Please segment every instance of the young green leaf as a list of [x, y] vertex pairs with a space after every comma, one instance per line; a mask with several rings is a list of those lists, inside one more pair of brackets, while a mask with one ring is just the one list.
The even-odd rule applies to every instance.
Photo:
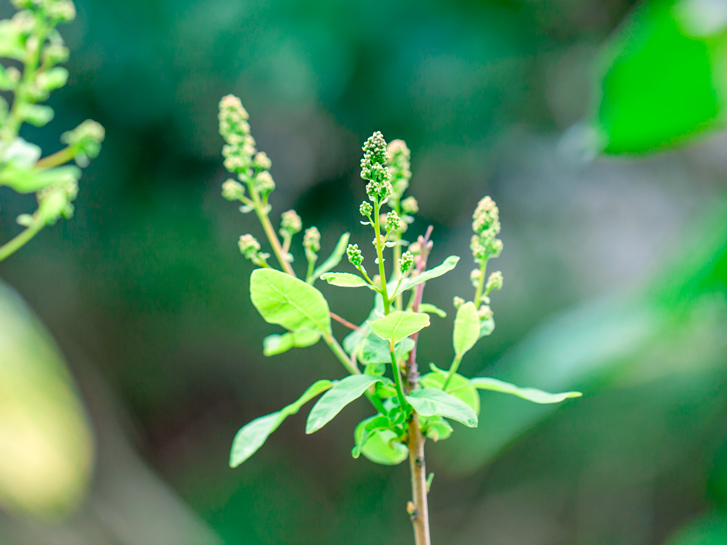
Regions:
[[436, 442], [447, 439], [451, 436], [453, 429], [449, 423], [443, 418], [437, 415], [430, 417], [424, 417], [420, 415], [420, 426], [422, 431], [426, 437]]
[[378, 415], [368, 420], [364, 426], [361, 436], [357, 441], [355, 446], [352, 451], [352, 456], [357, 459], [361, 454], [362, 450], [366, 443], [373, 435], [377, 431], [381, 431], [387, 429], [391, 424], [388, 418], [382, 415]]
[[453, 341], [456, 357], [460, 358], [474, 346], [480, 337], [480, 318], [476, 307], [473, 302], [467, 302], [460, 307], [457, 312], [454, 324]]
[[314, 271], [309, 280], [311, 284], [318, 278], [325, 273], [331, 270], [339, 264], [346, 250], [350, 235], [349, 233], [344, 233], [340, 238], [330, 256], [318, 267]]
[[419, 307], [419, 311], [431, 314], [434, 314], [441, 318], [446, 318], [447, 314], [445, 311], [439, 308], [432, 304], [426, 303], [421, 303]]
[[[361, 454], [372, 462], [383, 465], [398, 465], [407, 459], [409, 454], [408, 449], [405, 445], [398, 441], [396, 433], [390, 430], [377, 430], [372, 433], [361, 449]], [[354, 439], [357, 445], [361, 440], [365, 426], [376, 416], [359, 423], [354, 432]]]
[[[480, 409], [480, 396], [476, 388], [469, 384], [470, 380], [462, 375], [454, 373], [448, 385], [447, 392], [469, 405], [478, 416]], [[431, 372], [420, 377], [420, 383], [423, 388], [430, 388], [443, 389], [443, 386], [448, 376], [449, 372]]]
[[495, 330], [495, 325], [494, 318], [491, 317], [480, 321], [480, 330], [479, 339], [485, 336], [489, 336]]
[[542, 404], [560, 403], [566, 399], [581, 397], [583, 393], [574, 391], [552, 394], [533, 388], [521, 388], [512, 384], [492, 378], [478, 377], [470, 380], [470, 385], [478, 389], [494, 391], [514, 395], [521, 398], [535, 403]]
[[[388, 343], [373, 333], [365, 338], [357, 355], [360, 362], [365, 364], [380, 363], [391, 364], [391, 358]], [[406, 338], [396, 343], [394, 351], [395, 355], [397, 361], [401, 361], [412, 349], [415, 343], [411, 338]]]
[[328, 304], [323, 296], [317, 289], [301, 280], [275, 269], [257, 269], [251, 274], [250, 288], [251, 300], [261, 315], [268, 323], [280, 325], [292, 332], [304, 329], [317, 330], [325, 334], [331, 335], [331, 328]]
[[404, 280], [399, 288], [392, 298], [424, 282], [441, 276], [455, 268], [460, 258], [457, 256], [449, 256], [442, 264], [429, 270], [425, 271], [418, 275]]
[[437, 415], [456, 420], [469, 427], [476, 427], [478, 421], [477, 416], [471, 407], [456, 397], [439, 389], [433, 388], [422, 388], [413, 391], [405, 398], [415, 410], [418, 413], [424, 416], [432, 416]]
[[324, 280], [331, 284], [340, 287], [367, 287], [370, 289], [375, 291], [373, 287], [360, 276], [348, 273], [335, 272], [333, 273], [326, 273], [320, 276]]
[[379, 382], [391, 382], [387, 378], [368, 375], [353, 375], [345, 378], [340, 381], [315, 404], [309, 415], [306, 426], [306, 434], [311, 434], [319, 430], [329, 422], [347, 405], [362, 395], [370, 386]]
[[428, 315], [424, 313], [418, 313], [406, 311], [395, 311], [388, 315], [375, 321], [369, 322], [371, 329], [380, 337], [394, 343], [411, 335], [430, 325], [430, 319]]
[[333, 383], [328, 380], [319, 380], [308, 388], [297, 401], [274, 413], [253, 420], [238, 431], [233, 441], [229, 460], [230, 467], [235, 468], [252, 456], [265, 442], [269, 435], [274, 432], [287, 417], [298, 412], [303, 405], [324, 391], [332, 387]]
[[318, 331], [307, 329], [302, 329], [297, 331], [287, 333], [283, 335], [269, 335], [263, 341], [263, 352], [265, 356], [271, 356], [281, 354], [295, 347], [303, 348], [311, 346], [317, 343], [320, 339], [321, 333]]

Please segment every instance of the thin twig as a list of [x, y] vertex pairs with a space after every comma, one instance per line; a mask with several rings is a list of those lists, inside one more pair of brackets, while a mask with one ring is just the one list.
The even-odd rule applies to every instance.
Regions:
[[348, 328], [356, 331], [361, 329], [359, 327], [355, 325], [334, 313], [333, 312], [329, 312], [330, 316], [335, 320]]

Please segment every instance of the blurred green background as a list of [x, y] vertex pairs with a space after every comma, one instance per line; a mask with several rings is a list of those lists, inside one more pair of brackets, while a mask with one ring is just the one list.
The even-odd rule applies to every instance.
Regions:
[[[264, 359], [261, 338], [275, 331], [256, 314], [247, 294], [250, 266], [237, 251], [237, 237], [260, 228], [219, 195], [224, 180], [216, 118], [218, 98], [231, 92], [243, 97], [259, 147], [273, 159], [275, 213], [295, 207], [307, 225], [322, 229], [324, 255], [344, 229], [360, 244], [368, 242], [356, 212], [365, 192], [357, 171], [361, 143], [375, 130], [406, 140], [412, 151], [412, 187], [422, 209], [412, 235], [435, 226], [433, 262], [453, 253], [465, 257], [456, 271], [427, 285], [426, 300], [450, 311], [452, 296], [468, 293], [470, 216], [478, 199], [489, 194], [499, 203], [505, 250], [493, 266], [505, 275], [505, 288], [492, 297], [497, 329], [463, 362], [462, 371], [550, 390], [581, 389], [585, 397], [547, 409], [486, 392], [479, 429], [459, 429], [449, 442], [429, 446], [429, 470], [436, 474], [430, 498], [434, 542], [443, 545], [727, 544], [727, 142], [724, 127], [727, 7], [721, 0], [631, 2], [624, 0], [340, 1], [332, 0], [77, 0], [78, 20], [60, 29], [71, 48], [69, 85], [50, 99], [57, 117], [47, 128], [23, 133], [50, 153], [59, 149], [59, 134], [89, 117], [105, 125], [107, 137], [100, 157], [85, 171], [74, 218], [48, 229], [1, 266], [0, 364], [54, 379], [0, 398], [0, 410], [56, 415], [70, 431], [59, 438], [58, 473], [90, 473], [80, 410], [64, 398], [70, 379], [29, 307], [53, 336], [76, 382], [93, 428], [97, 456], [86, 499], [70, 488], [67, 500], [81, 505], [65, 518], [52, 498], [47, 509], [0, 496], [0, 545], [399, 544], [413, 541], [404, 505], [409, 498], [408, 469], [350, 459], [353, 425], [368, 414], [362, 401], [313, 437], [304, 436], [305, 411], [285, 422], [256, 456], [233, 472], [226, 464], [231, 440], [238, 427], [297, 398], [316, 377], [339, 378], [342, 370], [322, 345]], [[421, 336], [422, 363], [446, 364], [450, 355], [451, 318]], [[334, 311], [357, 323], [368, 315], [369, 295], [324, 286]], [[4, 191], [0, 193], [0, 234], [3, 241], [19, 230], [13, 219], [30, 208], [27, 198]], [[18, 476], [9, 448], [15, 442], [0, 418], [0, 488]], [[0, 16], [13, 13], [3, 0]]]

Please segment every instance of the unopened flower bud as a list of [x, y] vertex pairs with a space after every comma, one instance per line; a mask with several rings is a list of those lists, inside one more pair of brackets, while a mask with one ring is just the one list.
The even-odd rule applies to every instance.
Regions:
[[264, 171], [257, 174], [254, 179], [254, 183], [255, 187], [260, 194], [264, 196], [267, 195], [275, 189], [275, 183], [272, 177], [268, 171]]
[[415, 198], [410, 196], [405, 199], [401, 201], [401, 207], [402, 211], [406, 214], [412, 215], [418, 213], [419, 209], [418, 203]]
[[487, 320], [492, 318], [493, 317], [493, 313], [491, 309], [488, 305], [482, 305], [478, 310], [478, 314], [481, 320]]
[[359, 249], [357, 244], [349, 244], [347, 248], [347, 256], [349, 261], [354, 267], [359, 268], [362, 264], [364, 257]]
[[231, 201], [235, 201], [239, 200], [243, 198], [245, 194], [244, 186], [240, 183], [231, 179], [229, 179], [222, 184], [222, 195], [226, 200]]
[[486, 289], [488, 292], [492, 290], [500, 290], [503, 285], [503, 276], [500, 271], [496, 271], [491, 274], [487, 280]]
[[320, 240], [321, 236], [319, 230], [315, 227], [311, 227], [306, 230], [304, 234], [303, 245], [307, 253], [316, 254], [320, 249]]
[[302, 230], [302, 221], [299, 215], [293, 210], [285, 211], [281, 216], [281, 221], [280, 230], [281, 234], [286, 234], [290, 236], [294, 235]]
[[259, 152], [255, 154], [252, 164], [254, 168], [261, 170], [269, 170], [273, 164], [265, 152]]
[[479, 286], [479, 284], [482, 274], [480, 269], [475, 269], [471, 271], [470, 275], [470, 279], [473, 286], [475, 287]]
[[395, 231], [400, 229], [401, 225], [401, 221], [398, 215], [395, 211], [392, 211], [387, 214], [386, 219], [386, 231]]
[[414, 261], [414, 255], [409, 251], [405, 251], [402, 255], [399, 261], [400, 269], [402, 274], [406, 273], [412, 268]]
[[372, 206], [369, 202], [365, 201], [363, 201], [360, 206], [359, 210], [362, 216], [366, 217], [370, 217], [373, 211], [373, 207]]
[[455, 296], [453, 299], [453, 304], [455, 308], [455, 309], [459, 309], [465, 302], [465, 300], [459, 296]]
[[260, 244], [254, 236], [250, 234], [245, 234], [247, 235], [243, 235], [239, 238], [238, 245], [241, 252], [247, 259], [253, 259], [257, 254], [261, 248]]

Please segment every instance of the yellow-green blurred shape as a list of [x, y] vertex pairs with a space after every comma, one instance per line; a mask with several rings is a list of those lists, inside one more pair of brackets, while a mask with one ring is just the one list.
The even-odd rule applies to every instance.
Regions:
[[0, 507], [14, 513], [43, 518], [56, 518], [68, 513], [82, 500], [88, 486], [93, 467], [94, 447], [91, 429], [72, 379], [59, 352], [48, 333], [15, 292], [0, 282]]

